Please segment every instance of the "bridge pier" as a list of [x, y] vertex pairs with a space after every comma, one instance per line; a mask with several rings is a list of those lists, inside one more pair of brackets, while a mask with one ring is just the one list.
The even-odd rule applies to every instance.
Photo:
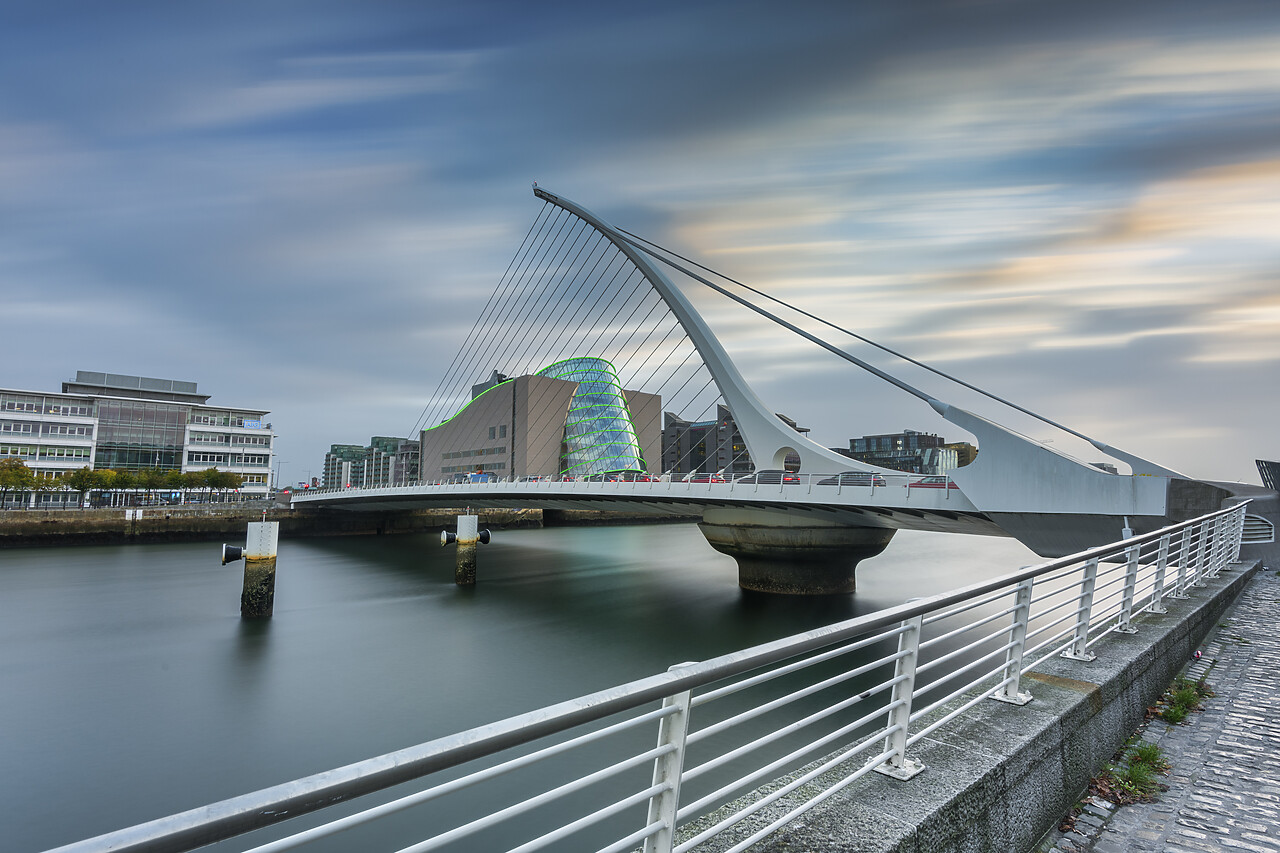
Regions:
[[856, 591], [855, 570], [860, 560], [877, 555], [887, 547], [896, 530], [889, 528], [855, 527], [767, 510], [707, 508], [699, 527], [710, 545], [716, 550], [733, 557], [738, 563], [740, 588], [761, 592], [804, 595], [847, 593]]

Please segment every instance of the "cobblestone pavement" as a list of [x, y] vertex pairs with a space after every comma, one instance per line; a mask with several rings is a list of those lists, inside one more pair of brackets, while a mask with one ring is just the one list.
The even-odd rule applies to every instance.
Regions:
[[1169, 786], [1156, 802], [1116, 807], [1108, 803], [1087, 802], [1071, 833], [1056, 832], [1039, 850], [1105, 853], [1201, 853], [1205, 851], [1249, 851], [1253, 853], [1280, 853], [1280, 579], [1274, 569], [1260, 569], [1202, 648], [1201, 658], [1189, 664], [1183, 674], [1192, 679], [1204, 678], [1216, 695], [1205, 700], [1203, 710], [1191, 713], [1182, 725], [1172, 726], [1157, 718], [1147, 723], [1142, 737], [1159, 745], [1173, 766], [1163, 781]]

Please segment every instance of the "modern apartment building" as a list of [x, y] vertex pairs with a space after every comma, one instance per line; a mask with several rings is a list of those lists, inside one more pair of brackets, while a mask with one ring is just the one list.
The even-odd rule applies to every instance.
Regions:
[[61, 393], [0, 388], [0, 457], [21, 458], [39, 477], [52, 478], [83, 467], [134, 470], [152, 469], [194, 471], [214, 468], [239, 474], [245, 481], [240, 493], [247, 497], [266, 496], [269, 490], [275, 437], [270, 423], [264, 421], [267, 410], [209, 405], [210, 396], [198, 393], [195, 382], [85, 371], [78, 371], [74, 380], [63, 381]]
[[413, 440], [375, 435], [368, 445], [333, 444], [325, 457], [323, 471], [323, 485], [327, 488], [343, 488], [348, 487], [369, 488], [382, 486], [401, 485], [417, 481], [419, 474], [419, 443]]

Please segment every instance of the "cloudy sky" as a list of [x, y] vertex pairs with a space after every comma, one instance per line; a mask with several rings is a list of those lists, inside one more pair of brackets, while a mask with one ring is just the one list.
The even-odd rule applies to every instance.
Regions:
[[[5, 387], [50, 391], [82, 369], [192, 380], [217, 403], [270, 408], [286, 481], [319, 473], [327, 445], [408, 433], [541, 207], [529, 190], [535, 180], [654, 240], [1094, 436], [1196, 477], [1258, 482], [1253, 460], [1280, 456], [1280, 5], [1261, 3], [665, 3], [333, 2], [49, 2], [0, 5], [0, 290], [4, 295]], [[740, 311], [707, 303], [710, 320], [760, 395], [834, 445], [852, 436], [914, 428], [964, 438], [917, 402]], [[939, 388], [939, 396], [966, 406], [970, 398]]]

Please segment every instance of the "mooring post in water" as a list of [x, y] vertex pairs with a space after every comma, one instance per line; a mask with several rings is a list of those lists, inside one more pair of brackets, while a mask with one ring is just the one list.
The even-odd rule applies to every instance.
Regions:
[[234, 546], [223, 545], [222, 565], [243, 558], [245, 563], [241, 602], [241, 618], [268, 618], [273, 615], [274, 593], [279, 522], [263, 522], [248, 522], [245, 547], [241, 549]]
[[456, 542], [457, 546], [455, 576], [455, 583], [460, 586], [473, 586], [476, 582], [476, 556], [477, 544], [487, 544], [491, 539], [489, 530], [478, 530], [478, 517], [470, 514], [457, 516], [457, 532], [441, 531], [441, 546]]

